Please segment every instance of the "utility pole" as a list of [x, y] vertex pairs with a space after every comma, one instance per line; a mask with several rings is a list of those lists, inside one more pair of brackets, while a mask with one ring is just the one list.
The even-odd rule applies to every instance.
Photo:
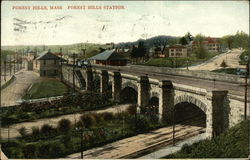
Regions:
[[172, 117], [173, 129], [172, 134], [173, 132], [173, 146], [175, 146], [175, 110], [173, 106], [173, 111], [172, 115], [173, 113]]
[[11, 54], [10, 56], [9, 66], [10, 68], [10, 75], [11, 77], [12, 71], [11, 58]]
[[16, 70], [15, 64], [16, 62], [15, 63], [16, 59], [16, 56], [14, 54], [14, 75]]
[[81, 127], [81, 132], [80, 135], [81, 133], [80, 139], [81, 137], [81, 159], [83, 159], [83, 129]]
[[7, 55], [6, 54], [4, 61], [4, 79], [6, 82], [6, 59]]
[[75, 58], [75, 53], [73, 53], [73, 84], [74, 94], [75, 92], [75, 64], [76, 66], [75, 61], [76, 56]]
[[61, 64], [61, 69], [60, 67], [61, 71], [61, 76], [60, 74], [61, 82], [63, 80], [63, 76], [62, 67], [62, 48], [60, 48], [61, 58], [60, 62]]

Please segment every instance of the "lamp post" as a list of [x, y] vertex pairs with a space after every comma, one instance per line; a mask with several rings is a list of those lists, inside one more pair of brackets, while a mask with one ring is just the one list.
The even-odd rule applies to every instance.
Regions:
[[81, 155], [81, 159], [83, 159], [83, 128], [82, 127], [78, 128], [76, 126], [76, 129], [75, 127], [76, 131], [80, 131], [80, 143]]
[[189, 64], [189, 60], [186, 61], [187, 65], [187, 70], [189, 70], [188, 66]]
[[245, 88], [245, 91], [244, 100], [245, 98], [244, 103], [244, 118], [246, 121], [247, 117], [247, 99], [248, 85], [249, 71], [249, 57], [247, 56], [245, 56], [245, 60], [247, 61], [246, 66], [246, 76], [244, 77], [245, 79], [245, 86], [244, 84]]
[[173, 132], [172, 130], [173, 136], [173, 146], [175, 146], [175, 110], [173, 106], [172, 111], [173, 109], [172, 118], [173, 128], [172, 126]]

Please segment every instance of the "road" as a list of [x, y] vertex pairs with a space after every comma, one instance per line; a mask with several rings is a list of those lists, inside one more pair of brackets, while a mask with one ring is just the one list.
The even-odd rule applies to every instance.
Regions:
[[239, 64], [240, 59], [239, 57], [243, 50], [238, 49], [234, 49], [229, 52], [230, 53], [225, 53], [218, 56], [214, 58], [213, 59], [199, 65], [189, 67], [189, 70], [206, 70], [210, 71], [218, 69], [219, 69], [223, 68], [220, 66], [223, 61], [225, 61], [228, 66], [228, 68], [242, 68], [246, 66], [244, 66]]
[[[47, 124], [54, 126], [56, 126], [61, 119], [67, 119], [71, 121], [74, 124], [80, 119], [81, 113], [77, 113], [75, 114], [71, 114], [59, 116], [58, 117], [48, 118], [39, 119], [31, 122], [27, 122], [19, 123], [11, 125], [8, 127], [2, 127], [1, 130], [1, 135], [3, 139], [7, 139], [8, 137], [8, 129], [9, 131], [9, 138], [15, 138], [19, 136], [20, 136], [18, 129], [24, 127], [27, 129], [28, 133], [32, 133], [31, 132], [32, 127], [39, 127], [39, 129], [42, 125]], [[120, 112], [125, 111], [130, 104], [123, 104], [125, 105], [110, 106], [109, 108], [100, 110], [84, 112], [87, 113], [92, 113], [90, 112], [100, 113], [107, 112], [116, 113]]]
[[[208, 91], [215, 90], [228, 90], [230, 94], [236, 95], [239, 96], [243, 96], [244, 94], [244, 87], [237, 83], [228, 82], [216, 81], [210, 80], [184, 76], [178, 75], [172, 75], [164, 73], [157, 72], [152, 70], [148, 71], [144, 71], [137, 69], [136, 65], [127, 66], [111, 67], [108, 68], [104, 66], [99, 65], [95, 65], [94, 64], [93, 69], [106, 69], [113, 72], [116, 71], [116, 72], [120, 70], [121, 73], [130, 74], [130, 75], [139, 76], [144, 76], [147, 74], [149, 78], [152, 78], [160, 80], [170, 80], [174, 83], [186, 85], [205, 89]], [[144, 66], [149, 68], [151, 68], [148, 66]]]
[[36, 73], [32, 72], [34, 71], [29, 71], [21, 70], [15, 74], [16, 80], [7, 87], [1, 91], [1, 106], [6, 106], [17, 105], [17, 100], [21, 99], [25, 92], [30, 86], [33, 83], [40, 78], [39, 77]]
[[[88, 150], [83, 152], [83, 158], [88, 159], [107, 159], [130, 158], [136, 158], [146, 153], [151, 152], [160, 148], [164, 146], [172, 145], [172, 139], [173, 133], [172, 126], [168, 127], [166, 127], [155, 130], [148, 133], [142, 134], [135, 136], [123, 139], [106, 145]], [[175, 134], [176, 142], [198, 135], [205, 132], [205, 128], [200, 126], [183, 124], [179, 124], [175, 126], [175, 128], [176, 133]], [[68, 156], [66, 157], [69, 158], [80, 159], [80, 153], [75, 153]], [[199, 123], [199, 120], [194, 123]]]

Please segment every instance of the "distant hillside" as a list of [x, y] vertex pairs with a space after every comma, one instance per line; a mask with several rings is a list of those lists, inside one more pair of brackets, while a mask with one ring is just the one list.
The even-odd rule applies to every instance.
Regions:
[[134, 46], [132, 45], [136, 45], [140, 42], [139, 41], [143, 40], [145, 44], [146, 48], [150, 48], [155, 46], [155, 44], [162, 44], [162, 45], [166, 42], [168, 45], [175, 44], [179, 42], [180, 37], [169, 36], [163, 35], [159, 35], [161, 36], [157, 36], [144, 40], [145, 39], [140, 39], [136, 41], [132, 42], [127, 42], [119, 43], [114, 46], [119, 47], [124, 47], [126, 48]]
[[22, 46], [1, 46], [1, 50], [5, 50], [16, 51], [16, 50], [22, 52], [24, 51], [25, 53], [29, 51], [30, 50], [34, 51], [37, 50], [38, 52], [38, 53], [43, 51], [46, 50], [51, 49], [52, 52], [60, 52], [60, 48], [62, 48], [62, 52], [65, 54], [70, 54], [77, 53], [75, 54], [83, 53], [83, 50], [81, 49], [86, 49], [86, 57], [89, 57], [99, 53], [99, 48], [109, 48], [114, 47], [111, 45], [101, 44], [83, 43], [76, 43], [78, 44], [62, 45], [45, 45], [47, 46], [42, 45], [38, 45]]

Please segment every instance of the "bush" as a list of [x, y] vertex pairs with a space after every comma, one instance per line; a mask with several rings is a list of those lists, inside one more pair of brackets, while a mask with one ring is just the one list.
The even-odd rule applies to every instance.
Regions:
[[44, 124], [41, 128], [40, 132], [43, 134], [48, 135], [52, 134], [53, 132], [53, 127], [52, 126], [48, 124]]
[[38, 154], [39, 158], [51, 158], [50, 153], [51, 143], [42, 143], [42, 140], [40, 146], [39, 144]]
[[140, 133], [143, 132], [148, 131], [150, 127], [150, 123], [149, 118], [145, 117], [147, 116], [141, 115], [137, 115], [135, 121], [135, 127], [136, 131]]
[[127, 108], [127, 112], [131, 115], [132, 115], [136, 114], [137, 108], [137, 106], [135, 105], [131, 105]]
[[39, 127], [33, 127], [31, 128], [32, 132], [33, 133], [31, 133], [34, 138], [37, 138], [39, 136], [40, 132], [40, 131]]
[[25, 137], [27, 134], [27, 129], [24, 127], [22, 127], [18, 129], [19, 134], [23, 137]]
[[30, 158], [34, 159], [37, 158], [37, 152], [38, 154], [37, 150], [37, 146], [33, 144], [29, 144], [23, 147], [23, 149], [24, 157], [26, 158]]
[[62, 143], [58, 142], [54, 142], [54, 144], [53, 142], [50, 149], [50, 153], [51, 157], [49, 158], [56, 158], [61, 156], [65, 154], [65, 147]]
[[109, 112], [105, 112], [103, 113], [102, 114], [103, 118], [105, 121], [109, 121], [113, 119], [114, 117], [113, 113]]
[[228, 66], [227, 65], [225, 61], [223, 60], [220, 66], [224, 68]]
[[84, 125], [84, 127], [89, 128], [96, 125], [96, 120], [94, 115], [88, 114], [83, 114], [80, 118], [80, 119]]
[[67, 133], [72, 129], [72, 125], [70, 120], [66, 119], [61, 119], [58, 123], [58, 130], [63, 133]]

